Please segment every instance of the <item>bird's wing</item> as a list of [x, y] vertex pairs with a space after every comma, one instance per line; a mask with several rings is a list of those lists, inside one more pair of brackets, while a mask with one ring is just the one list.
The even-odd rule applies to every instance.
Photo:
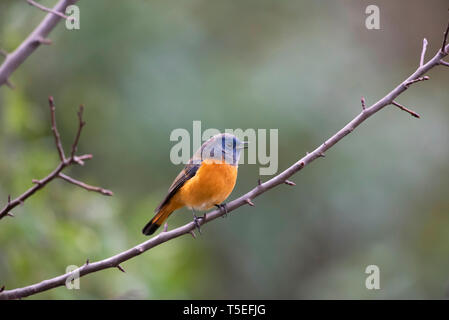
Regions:
[[201, 164], [199, 163], [194, 163], [190, 161], [174, 180], [168, 191], [168, 194], [155, 210], [156, 213], [159, 212], [162, 207], [169, 202], [169, 201], [185, 183], [186, 182], [193, 177], [194, 177], [199, 168]]

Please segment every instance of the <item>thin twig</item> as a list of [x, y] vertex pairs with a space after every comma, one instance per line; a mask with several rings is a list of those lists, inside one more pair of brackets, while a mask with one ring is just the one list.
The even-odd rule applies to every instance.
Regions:
[[422, 50], [420, 60], [420, 66], [421, 68], [424, 64], [425, 56], [427, 48], [428, 42], [426, 38], [423, 39], [423, 43]]
[[[248, 199], [253, 199], [275, 187], [285, 183], [292, 176], [319, 157], [319, 155], [331, 148], [366, 120], [373, 115], [392, 103], [397, 97], [407, 89], [405, 83], [423, 76], [431, 69], [440, 64], [442, 58], [448, 55], [439, 50], [436, 55], [380, 100], [364, 110], [342, 128], [313, 151], [311, 152], [279, 174], [257, 186], [245, 194], [227, 204], [227, 208], [226, 212], [230, 212], [244, 205], [248, 204]], [[65, 285], [66, 280], [74, 274], [78, 272], [80, 277], [109, 268], [117, 267], [119, 264], [131, 259], [151, 249], [160, 244], [179, 237], [186, 234], [190, 234], [195, 238], [194, 231], [198, 225], [203, 225], [225, 214], [224, 210], [217, 209], [208, 213], [204, 219], [200, 219], [196, 222], [191, 222], [175, 229], [166, 232], [162, 232], [140, 244], [118, 254], [102, 260], [85, 265], [69, 273], [63, 274], [54, 278], [21, 288], [6, 290], [0, 293], [0, 299], [15, 299], [25, 297], [49, 290], [53, 288]]]
[[420, 118], [420, 115], [412, 110], [411, 110], [400, 104], [395, 101], [392, 101], [392, 103], [390, 103], [396, 106], [402, 110], [409, 113], [409, 114], [413, 116], [413, 117]]
[[78, 128], [73, 145], [72, 146], [71, 155], [70, 160], [73, 161], [75, 160], [75, 155], [79, 141], [82, 130], [85, 124], [85, 123], [83, 120], [83, 116], [84, 106], [82, 105], [80, 105], [78, 113], [78, 120], [79, 118]]
[[66, 175], [62, 173], [59, 173], [59, 177], [64, 180], [87, 190], [100, 193], [104, 195], [111, 196], [113, 195], [113, 192], [107, 189], [102, 188], [100, 187], [92, 186], [77, 180]]
[[54, 99], [51, 95], [49, 98], [49, 103], [51, 118], [51, 128], [54, 136], [55, 142], [59, 156], [61, 162], [65, 162], [65, 156], [59, 132], [56, 125], [55, 107], [54, 103]]
[[419, 77], [419, 78], [408, 81], [404, 84], [407, 87], [414, 83], [422, 81], [428, 80], [431, 78], [428, 76], [422, 76], [424, 77]]
[[53, 9], [48, 8], [32, 0], [27, 0], [27, 1], [30, 5], [34, 6], [39, 9], [45, 12], [54, 14], [55, 15], [61, 18], [66, 19], [71, 19], [71, 17], [69, 17], [63, 14], [63, 13]]
[[441, 51], [443, 54], [447, 54], [447, 50], [446, 45], [449, 32], [449, 22], [447, 26], [447, 27], [444, 33], [443, 41], [441, 49]]

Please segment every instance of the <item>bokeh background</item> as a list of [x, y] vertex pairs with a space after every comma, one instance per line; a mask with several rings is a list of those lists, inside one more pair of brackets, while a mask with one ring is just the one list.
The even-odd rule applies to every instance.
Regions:
[[[279, 171], [313, 149], [351, 120], [360, 110], [360, 97], [365, 95], [368, 105], [378, 100], [416, 69], [424, 36], [429, 40], [428, 58], [440, 48], [443, 31], [448, 22], [447, 1], [339, 1], [218, 1], [200, 0], [176, 1], [80, 1], [81, 30], [67, 31], [62, 23], [51, 33], [52, 45], [39, 48], [10, 78], [17, 88], [0, 87], [0, 203], [4, 205], [8, 195], [17, 196], [31, 186], [31, 179], [44, 177], [57, 165], [58, 159], [50, 129], [47, 96], [54, 95], [57, 107], [57, 119], [65, 147], [69, 150], [77, 124], [76, 113], [79, 104], [86, 104], [86, 125], [79, 147], [80, 153], [93, 153], [95, 157], [83, 167], [71, 167], [67, 172], [77, 179], [114, 190], [113, 198], [89, 192], [62, 181], [55, 181], [13, 211], [16, 217], [0, 221], [0, 284], [10, 289], [30, 284], [64, 273], [67, 266], [102, 259], [147, 240], [140, 232], [182, 166], [171, 165], [169, 134], [178, 127], [192, 131], [192, 120], [201, 120], [203, 128], [279, 129]], [[293, 177], [297, 187], [281, 186], [254, 200], [256, 207], [246, 206], [204, 227], [203, 234], [195, 240], [188, 235], [169, 242], [123, 264], [126, 274], [113, 268], [81, 278], [81, 290], [53, 289], [30, 299], [165, 299], [204, 298], [365, 299], [447, 298], [449, 282], [449, 146], [448, 68], [440, 67], [430, 71], [431, 80], [415, 85], [398, 99], [422, 115], [420, 121], [393, 107], [386, 107], [306, 169]], [[0, 1], [0, 47], [11, 52], [46, 15], [22, 1], [4, 0]], [[236, 188], [230, 198], [235, 198], [256, 185], [259, 165], [241, 165]], [[381, 30], [365, 29], [365, 7], [370, 4], [379, 5]], [[372, 264], [380, 266], [380, 290], [365, 289], [365, 268]], [[185, 208], [169, 218], [169, 229], [191, 221], [191, 214]], [[51, 7], [56, 1], [48, 0], [40, 3]]]

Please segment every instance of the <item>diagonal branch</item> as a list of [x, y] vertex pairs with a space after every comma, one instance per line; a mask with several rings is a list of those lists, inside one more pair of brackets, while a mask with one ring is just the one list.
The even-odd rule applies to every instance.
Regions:
[[163, 243], [187, 234], [191, 234], [196, 239], [194, 231], [198, 224], [201, 225], [205, 224], [244, 205], [254, 205], [252, 200], [271, 189], [283, 184], [294, 185], [289, 179], [293, 175], [315, 160], [323, 156], [325, 152], [341, 140], [367, 119], [385, 107], [392, 104], [395, 98], [408, 89], [407, 83], [416, 80], [421, 77], [431, 69], [440, 64], [442, 60], [447, 54], [448, 44], [445, 50], [439, 50], [437, 54], [429, 61], [425, 64], [421, 66], [410, 76], [385, 96], [368, 108], [363, 108], [361, 113], [335, 134], [323, 143], [312, 152], [307, 154], [284, 171], [263, 183], [260, 180], [256, 187], [240, 197], [230, 202], [226, 206], [226, 210], [219, 209], [211, 211], [195, 222], [191, 222], [185, 225], [170, 231], [164, 230], [156, 236], [136, 246], [118, 254], [100, 261], [87, 263], [75, 270], [69, 273], [63, 274], [54, 278], [21, 288], [6, 290], [0, 293], [0, 299], [16, 299], [25, 297], [49, 290], [53, 288], [65, 285], [67, 279], [71, 279], [75, 275], [79, 274], [80, 277], [109, 268], [117, 268], [121, 270], [120, 264], [135, 257], [152, 248]]
[[30, 188], [25, 192], [13, 200], [12, 201], [9, 195], [7, 203], [0, 211], [0, 220], [6, 216], [13, 216], [10, 211], [19, 205], [23, 204], [23, 202], [54, 179], [59, 177], [65, 180], [88, 190], [98, 192], [107, 195], [113, 195], [110, 190], [105, 189], [88, 185], [62, 174], [63, 169], [76, 163], [77, 164], [83, 165], [85, 160], [91, 159], [92, 155], [88, 154], [77, 156], [75, 154], [82, 128], [85, 123], [82, 119], [82, 107], [78, 113], [79, 121], [79, 125], [74, 144], [72, 147], [72, 153], [69, 159], [65, 157], [59, 132], [56, 123], [54, 97], [49, 97], [49, 101], [51, 120], [51, 126], [60, 160], [60, 162], [56, 168], [48, 175], [44, 178], [39, 180], [35, 179], [32, 180], [34, 186]]
[[[59, 2], [55, 5], [53, 9], [43, 10], [46, 11], [51, 10], [42, 21], [20, 45], [16, 50], [6, 55], [5, 59], [0, 67], [0, 86], [5, 84], [13, 88], [13, 84], [8, 80], [11, 75], [41, 44], [50, 44], [49, 40], [46, 39], [48, 35], [56, 26], [61, 19], [62, 14], [68, 6], [77, 2], [79, 0], [59, 0]], [[33, 1], [27, 1], [30, 3], [41, 9], [43, 7]]]

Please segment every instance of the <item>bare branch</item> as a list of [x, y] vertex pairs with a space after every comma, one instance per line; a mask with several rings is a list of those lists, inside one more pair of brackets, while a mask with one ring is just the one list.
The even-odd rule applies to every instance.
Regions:
[[424, 64], [425, 56], [427, 48], [428, 42], [426, 38], [423, 39], [423, 44], [420, 60], [420, 66], [421, 68]]
[[419, 118], [420, 118], [420, 115], [413, 111], [400, 104], [395, 101], [392, 101], [391, 105], [392, 104], [396, 106], [402, 110], [409, 113], [410, 114], [414, 117]]
[[[12, 88], [13, 88], [12, 84], [8, 80], [13, 72], [42, 44], [49, 44], [49, 40], [46, 40], [48, 35], [56, 26], [61, 19], [61, 16], [67, 7], [77, 2], [79, 0], [60, 0], [52, 9], [44, 10], [45, 11], [51, 10], [42, 21], [20, 45], [16, 50], [6, 55], [6, 58], [0, 66], [0, 86], [5, 84]], [[38, 8], [40, 5], [36, 3]]]
[[[424, 76], [428, 71], [441, 63], [441, 61], [447, 54], [439, 50], [436, 55], [380, 100], [364, 110], [342, 128], [313, 151], [309, 153], [282, 172], [269, 180], [260, 184], [245, 194], [226, 204], [226, 212], [230, 212], [240, 207], [249, 203], [253, 199], [275, 187], [284, 184], [290, 184], [288, 179], [309, 164], [318, 158], [326, 151], [331, 148], [371, 116], [378, 112], [390, 104], [398, 104], [393, 100], [396, 98], [408, 88], [405, 84]], [[21, 288], [6, 290], [0, 293], [0, 299], [15, 299], [25, 297], [49, 290], [56, 287], [65, 285], [65, 280], [77, 273], [80, 277], [109, 268], [115, 268], [125, 261], [129, 260], [158, 245], [186, 234], [191, 234], [194, 238], [196, 237], [194, 231], [199, 225], [203, 225], [225, 214], [224, 210], [217, 209], [207, 213], [204, 218], [169, 231], [160, 232], [159, 234], [136, 246], [111, 257], [95, 262], [87, 264], [69, 273], [64, 274], [51, 279]]]
[[[51, 181], [59, 177], [67, 181], [90, 191], [95, 191], [107, 195], [112, 195], [113, 193], [109, 190], [84, 184], [84, 183], [62, 174], [63, 169], [75, 163], [84, 164], [84, 160], [92, 159], [92, 155], [88, 154], [79, 156], [75, 155], [72, 148], [72, 157], [68, 160], [66, 159], [64, 153], [59, 132], [58, 131], [56, 123], [55, 110], [55, 106], [53, 97], [49, 97], [49, 103], [51, 118], [51, 125], [56, 147], [58, 151], [60, 162], [56, 168], [48, 175], [44, 178], [39, 180], [33, 178], [32, 182], [34, 185], [25, 192], [12, 201], [9, 195], [7, 203], [0, 211], [0, 220], [6, 216], [14, 216], [9, 212], [19, 205], [23, 204], [24, 201], [48, 184]], [[79, 120], [79, 128], [75, 139], [76, 145], [78, 143], [81, 129], [84, 124], [82, 120], [82, 108], [78, 114]]]
[[113, 192], [107, 189], [102, 188], [100, 187], [92, 186], [77, 180], [66, 175], [62, 173], [59, 173], [59, 177], [64, 180], [87, 190], [100, 193], [104, 195], [111, 196], [113, 195]]
[[445, 61], [442, 60], [438, 63], [441, 65], [443, 65], [449, 67], [449, 63]]

